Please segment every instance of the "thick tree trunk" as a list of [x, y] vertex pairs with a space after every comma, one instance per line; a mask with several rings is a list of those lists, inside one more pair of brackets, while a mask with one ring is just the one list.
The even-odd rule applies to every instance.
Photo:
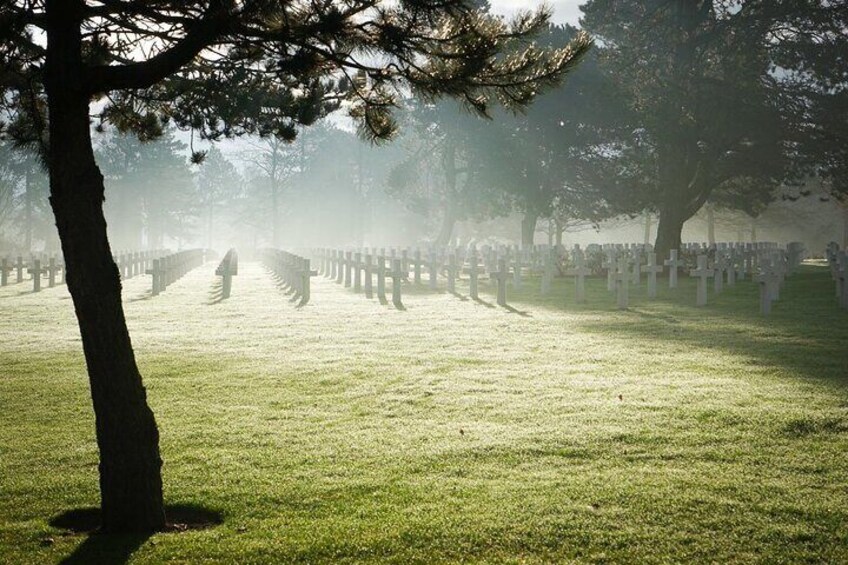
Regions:
[[538, 219], [538, 215], [530, 212], [526, 212], [523, 217], [521, 223], [521, 238], [522, 246], [531, 246], [534, 244], [535, 238], [536, 227]]
[[644, 239], [643, 243], [647, 246], [650, 242], [651, 235], [652, 231], [652, 215], [650, 211], [645, 214], [644, 225]]
[[50, 146], [49, 150], [50, 200], [56, 220], [67, 268], [67, 285], [72, 297], [80, 329], [96, 419], [96, 433], [100, 456], [99, 468], [103, 529], [109, 532], [149, 531], [163, 528], [165, 524], [157, 427], [137, 368], [122, 308], [120, 278], [111, 254], [102, 207], [104, 196], [103, 178], [95, 163], [89, 129], [89, 98], [84, 87], [79, 23], [84, 4], [83, 0], [48, 0], [46, 88], [48, 98]]
[[658, 258], [667, 258], [672, 249], [680, 250], [682, 239], [682, 231], [683, 225], [688, 218], [678, 209], [673, 207], [660, 209], [655, 247], [655, 251]]

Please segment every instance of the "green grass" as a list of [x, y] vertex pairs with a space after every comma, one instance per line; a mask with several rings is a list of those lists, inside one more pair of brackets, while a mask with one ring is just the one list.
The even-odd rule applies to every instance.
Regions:
[[848, 314], [838, 308], [828, 272], [811, 264], [789, 279], [771, 317], [759, 317], [756, 287], [745, 281], [696, 309], [694, 282], [684, 278], [675, 292], [663, 287], [658, 301], [647, 301], [643, 287], [631, 291], [632, 309], [619, 313], [601, 278], [589, 281], [587, 305], [574, 305], [571, 280], [557, 280], [549, 297], [538, 298], [538, 281], [528, 279], [520, 292], [509, 291], [514, 312], [424, 289], [407, 289], [404, 312], [369, 301], [318, 277], [310, 306], [296, 310], [257, 264], [244, 264], [234, 282], [232, 299], [213, 304], [214, 265], [195, 270], [156, 299], [144, 296], [148, 281], [136, 278], [125, 283], [126, 311], [138, 359], [161, 430], [167, 503], [198, 505], [222, 513], [224, 522], [216, 528], [142, 538], [71, 535], [48, 524], [64, 511], [98, 505], [97, 456], [86, 376], [72, 306], [64, 287], [29, 295], [23, 285], [0, 288], [0, 562], [14, 564], [107, 560], [137, 563], [339, 563], [760, 562], [765, 563], [848, 562]]

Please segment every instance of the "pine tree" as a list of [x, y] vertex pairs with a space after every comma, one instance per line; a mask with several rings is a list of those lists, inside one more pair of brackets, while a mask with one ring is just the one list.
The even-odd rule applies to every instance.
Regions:
[[103, 526], [106, 531], [156, 530], [165, 526], [158, 430], [136, 363], [123, 312], [118, 272], [113, 262], [102, 209], [104, 182], [92, 149], [90, 118], [93, 100], [98, 101], [100, 127], [136, 132], [144, 140], [160, 135], [167, 122], [195, 130], [206, 140], [253, 133], [291, 140], [300, 125], [309, 125], [332, 109], [343, 108], [358, 122], [361, 134], [372, 139], [391, 138], [396, 127], [391, 113], [401, 93], [410, 90], [430, 99], [451, 95], [481, 114], [498, 104], [515, 111], [527, 106], [539, 92], [556, 84], [590, 46], [585, 35], [561, 49], [540, 49], [527, 41], [548, 23], [549, 12], [524, 13], [508, 22], [477, 9], [468, 0], [337, 1], [196, 0], [9, 0], [0, 5], [0, 109], [14, 117], [3, 128], [3, 134], [41, 152], [49, 168], [51, 202], [67, 267], [67, 281], [79, 322], [96, 418]]

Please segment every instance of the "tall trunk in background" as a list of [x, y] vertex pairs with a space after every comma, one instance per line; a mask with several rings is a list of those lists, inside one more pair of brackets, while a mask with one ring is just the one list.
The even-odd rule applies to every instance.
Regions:
[[437, 246], [444, 246], [450, 244], [455, 226], [459, 218], [457, 196], [457, 189], [459, 172], [456, 166], [456, 146], [451, 142], [446, 142], [445, 150], [442, 156], [442, 165], [445, 176], [446, 189], [445, 202], [445, 210], [441, 226], [436, 238], [435, 242]]
[[842, 204], [841, 207], [843, 218], [843, 240], [842, 249], [844, 250], [848, 249], [848, 204]]
[[32, 252], [33, 234], [33, 186], [32, 172], [28, 167], [25, 176], [25, 248], [27, 253]]
[[438, 246], [445, 246], [449, 244], [451, 240], [457, 220], [457, 216], [453, 202], [448, 202], [442, 221], [441, 226], [436, 238], [435, 243]]
[[758, 239], [757, 230], [757, 222], [755, 217], [752, 217], [750, 227], [751, 239], [751, 243], [757, 243]]
[[214, 204], [211, 199], [211, 194], [210, 196], [209, 211], [207, 221], [207, 249], [213, 249], [213, 228], [214, 208]]
[[555, 243], [557, 246], [561, 246], [563, 242], [563, 236], [565, 229], [565, 223], [558, 219], [555, 222]]
[[535, 238], [536, 227], [538, 219], [538, 214], [531, 212], [525, 212], [521, 222], [521, 238], [522, 246], [531, 246], [534, 244]]
[[650, 211], [645, 214], [644, 225], [644, 238], [643, 243], [647, 246], [650, 242], [652, 230], [652, 215]]
[[84, 0], [47, 0], [47, 54], [44, 72], [49, 114], [49, 152], [50, 202], [53, 209], [67, 267], [67, 283], [78, 319], [96, 419], [96, 433], [100, 456], [99, 470], [103, 529], [108, 532], [149, 531], [161, 529], [165, 526], [158, 431], [135, 360], [122, 306], [120, 278], [109, 246], [103, 209], [104, 191], [103, 177], [95, 162], [89, 128], [89, 97], [84, 84], [80, 23], [85, 6]]
[[706, 209], [708, 234], [708, 243], [711, 247], [716, 244], [715, 229], [715, 210], [713, 204], [707, 204]]
[[271, 203], [272, 225], [272, 248], [279, 248], [279, 224], [278, 181], [277, 177], [279, 148], [279, 141], [275, 138], [271, 141], [272, 157], [270, 176], [271, 188]]

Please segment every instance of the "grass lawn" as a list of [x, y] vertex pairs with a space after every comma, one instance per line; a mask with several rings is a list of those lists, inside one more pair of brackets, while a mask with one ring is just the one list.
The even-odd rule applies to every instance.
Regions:
[[694, 281], [683, 279], [675, 292], [663, 287], [658, 301], [645, 300], [645, 287], [631, 289], [632, 309], [618, 312], [602, 278], [588, 281], [588, 304], [574, 305], [572, 280], [556, 280], [550, 297], [538, 298], [538, 281], [527, 280], [522, 291], [511, 291], [512, 312], [445, 293], [407, 288], [404, 312], [370, 301], [320, 277], [314, 280], [312, 304], [296, 310], [260, 265], [245, 263], [234, 281], [232, 298], [215, 304], [214, 264], [197, 269], [156, 298], [146, 296], [150, 277], [125, 281], [125, 306], [136, 353], [161, 431], [166, 502], [219, 512], [224, 522], [210, 529], [124, 538], [69, 533], [50, 524], [59, 514], [98, 505], [97, 456], [87, 379], [71, 302], [64, 286], [30, 295], [27, 283], [0, 288], [0, 562], [14, 564], [69, 562], [194, 563], [423, 563], [678, 562], [847, 563], [848, 547], [848, 313], [838, 309], [829, 272], [810, 264], [789, 279], [770, 318], [759, 317], [756, 286], [746, 280], [696, 309]]

